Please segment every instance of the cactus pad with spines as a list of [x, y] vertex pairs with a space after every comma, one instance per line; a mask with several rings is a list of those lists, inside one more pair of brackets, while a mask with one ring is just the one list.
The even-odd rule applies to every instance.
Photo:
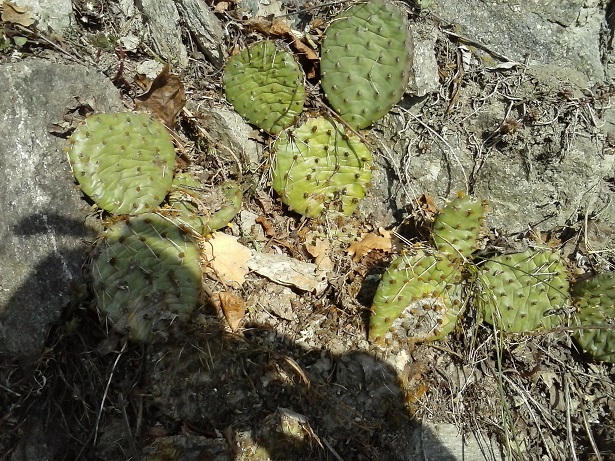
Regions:
[[145, 213], [116, 223], [109, 227], [99, 243], [92, 265], [93, 284], [99, 310], [107, 315], [115, 330], [136, 341], [148, 342], [156, 335], [164, 335], [165, 327], [177, 318], [184, 319], [191, 314], [198, 302], [200, 294], [201, 276], [198, 247], [192, 239], [167, 219], [155, 213]]
[[280, 196], [283, 202], [296, 212], [315, 219], [325, 213], [350, 215], [364, 197], [371, 177], [372, 156], [366, 145], [356, 136], [347, 132], [341, 124], [320, 117], [311, 119], [291, 133], [282, 132], [274, 144], [275, 156], [272, 167], [273, 188]]
[[411, 75], [412, 55], [412, 41], [405, 13], [400, 8], [385, 0], [373, 0], [358, 3], [338, 15], [327, 29], [321, 49], [321, 85], [330, 104], [350, 126], [356, 129], [364, 128], [385, 115], [402, 97]]
[[175, 159], [175, 150], [170, 136], [165, 127], [145, 114], [129, 113], [103, 113], [88, 117], [75, 131], [70, 139], [71, 146], [68, 152], [73, 172], [83, 191], [101, 208], [115, 214], [136, 214], [151, 211], [162, 202], [171, 186]]
[[486, 204], [472, 199], [469, 195], [459, 193], [457, 198], [452, 201], [437, 215], [433, 227], [433, 238], [436, 248], [442, 253], [447, 255], [452, 260], [460, 259], [465, 261], [478, 248], [478, 237], [484, 221]]
[[369, 333], [370, 341], [380, 341], [388, 335], [406, 337], [416, 341], [429, 341], [443, 338], [453, 330], [462, 306], [461, 297], [461, 270], [440, 253], [427, 254], [419, 250], [412, 254], [401, 255], [390, 264], [382, 278], [373, 301]]
[[242, 201], [242, 193], [241, 186], [233, 181], [227, 181], [220, 185], [210, 188], [206, 188], [195, 178], [187, 173], [180, 173], [174, 178], [172, 190], [169, 194], [168, 200], [170, 207], [159, 211], [187, 232], [201, 235], [208, 234], [216, 230], [227, 226], [241, 209]]
[[[578, 311], [573, 318], [573, 324], [584, 329], [574, 331], [574, 338], [582, 348], [598, 360], [615, 363], [615, 272], [607, 272], [578, 283], [574, 288], [572, 296]], [[591, 326], [603, 327], [592, 329]]]
[[239, 114], [258, 127], [272, 134], [277, 134], [283, 129], [293, 124], [303, 109], [305, 94], [304, 74], [294, 57], [289, 53], [278, 48], [273, 41], [261, 41], [253, 44], [230, 58], [224, 71], [223, 82], [227, 99]]
[[566, 268], [559, 254], [546, 250], [534, 250], [530, 249], [522, 253], [499, 255], [487, 261], [479, 270], [478, 303], [480, 311], [487, 322], [506, 332], [527, 332], [540, 328], [548, 329], [559, 325], [563, 318], [562, 311], [570, 307], [569, 288]]

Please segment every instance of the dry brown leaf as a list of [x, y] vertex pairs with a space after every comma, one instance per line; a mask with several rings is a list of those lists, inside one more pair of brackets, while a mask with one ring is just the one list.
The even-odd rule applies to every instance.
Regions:
[[145, 109], [164, 123], [167, 127], [172, 128], [175, 126], [176, 117], [185, 105], [186, 99], [184, 85], [176, 75], [170, 74], [170, 69], [168, 63], [156, 78], [152, 82], [147, 92], [137, 98], [136, 109]]
[[251, 258], [251, 253], [249, 249], [238, 242], [238, 238], [220, 232], [216, 232], [203, 243], [203, 255], [205, 262], [206, 271], [212, 272], [223, 282], [237, 286], [241, 286], [245, 281], [245, 276], [249, 271], [247, 263]]
[[32, 13], [28, 8], [21, 6], [17, 6], [7, 1], [3, 1], [3, 9], [1, 17], [2, 22], [9, 23], [18, 24], [24, 27], [28, 27], [33, 24], [35, 21], [32, 15]]
[[218, 295], [221, 307], [227, 322], [233, 332], [237, 331], [246, 312], [245, 301], [241, 298], [229, 292], [220, 292]]
[[380, 235], [373, 233], [361, 234], [361, 240], [352, 243], [347, 250], [347, 253], [353, 257], [353, 261], [357, 262], [366, 254], [373, 250], [381, 250], [387, 252], [391, 252], [392, 250], [391, 233], [380, 227], [379, 231]]
[[330, 245], [329, 241], [324, 239], [316, 238], [313, 245], [306, 243], [305, 245], [306, 249], [314, 259], [315, 263], [320, 270], [332, 270], [334, 267], [333, 263], [329, 257], [330, 253]]

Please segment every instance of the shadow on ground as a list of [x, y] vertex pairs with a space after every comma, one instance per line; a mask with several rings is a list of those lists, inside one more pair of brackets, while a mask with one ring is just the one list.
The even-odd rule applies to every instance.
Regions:
[[[68, 300], [61, 321], [52, 328], [41, 356], [27, 365], [6, 357], [0, 364], [0, 459], [13, 461], [90, 459], [119, 460], [325, 460], [420, 460], [423, 441], [434, 438], [409, 415], [394, 369], [369, 354], [357, 352], [335, 355], [323, 350], [308, 350], [264, 325], [249, 325], [239, 334], [228, 333], [216, 315], [201, 307], [189, 324], [171, 323], [166, 342], [152, 345], [126, 345], [109, 333], [88, 297], [85, 301]], [[54, 289], [48, 278], [51, 270], [60, 270], [63, 259], [77, 255], [60, 254], [41, 262], [13, 298], [7, 312], [35, 310], [37, 306], [23, 306], [24, 294]], [[63, 222], [59, 216], [53, 230], [87, 235], [87, 229], [75, 222]], [[37, 233], [37, 219], [22, 222], [14, 231], [24, 236]], [[443, 447], [429, 448], [440, 453], [439, 460], [455, 460]]]

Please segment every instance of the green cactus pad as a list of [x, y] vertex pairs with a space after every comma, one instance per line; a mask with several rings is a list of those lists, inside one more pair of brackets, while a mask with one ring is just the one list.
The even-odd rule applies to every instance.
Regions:
[[165, 326], [177, 318], [183, 319], [190, 315], [197, 304], [200, 296], [201, 276], [198, 247], [190, 237], [168, 220], [156, 213], [145, 213], [114, 224], [105, 232], [92, 263], [93, 284], [100, 311], [107, 315], [115, 330], [137, 341], [150, 341], [154, 335], [164, 334]]
[[557, 253], [549, 251], [528, 250], [522, 253], [502, 255], [490, 259], [480, 268], [478, 305], [481, 312], [487, 322], [506, 332], [527, 332], [540, 328], [548, 329], [559, 325], [563, 318], [562, 311], [570, 307], [569, 290], [566, 268], [561, 258]]
[[168, 199], [170, 207], [164, 209], [159, 212], [169, 218], [186, 232], [201, 235], [205, 235], [228, 225], [241, 209], [242, 201], [242, 190], [239, 184], [233, 181], [227, 181], [217, 187], [205, 189], [199, 181], [187, 173], [179, 173], [173, 181], [173, 186]]
[[461, 297], [461, 270], [440, 253], [429, 254], [419, 251], [410, 255], [403, 255], [395, 259], [387, 269], [381, 280], [373, 301], [369, 333], [370, 340], [379, 341], [387, 335], [406, 337], [415, 341], [429, 341], [444, 338], [453, 330], [462, 306]]
[[163, 201], [172, 183], [175, 158], [175, 152], [171, 137], [164, 126], [145, 114], [127, 113], [107, 113], [90, 116], [76, 129], [70, 139], [71, 146], [68, 153], [74, 174], [83, 191], [101, 208], [115, 214], [136, 214], [151, 211]]
[[466, 260], [478, 248], [478, 237], [484, 221], [486, 204], [472, 199], [468, 196], [461, 193], [452, 201], [437, 215], [433, 227], [433, 239], [437, 249], [442, 253], [447, 255], [452, 260], [459, 259]]
[[348, 132], [339, 124], [320, 117], [309, 120], [291, 134], [282, 132], [274, 144], [275, 156], [272, 167], [273, 188], [280, 196], [283, 202], [296, 212], [315, 219], [325, 213], [350, 215], [364, 197], [371, 177], [372, 156], [367, 146], [354, 135]]
[[356, 129], [364, 128], [387, 113], [403, 96], [411, 74], [412, 56], [412, 40], [405, 14], [401, 9], [385, 0], [372, 0], [368, 2], [357, 3], [336, 17], [326, 31], [321, 50], [321, 85], [330, 104], [350, 126]]
[[[574, 338], [583, 349], [598, 360], [615, 363], [615, 272], [607, 272], [593, 277], [577, 284], [574, 288], [572, 296], [578, 311], [573, 318], [573, 325], [586, 328], [574, 331]], [[591, 329], [591, 326], [603, 327]]]
[[283, 129], [293, 124], [303, 109], [305, 94], [304, 74], [294, 57], [288, 52], [278, 49], [273, 41], [263, 41], [255, 43], [229, 59], [223, 75], [223, 82], [227, 99], [234, 107], [237, 112], [253, 124], [270, 133], [277, 134]]

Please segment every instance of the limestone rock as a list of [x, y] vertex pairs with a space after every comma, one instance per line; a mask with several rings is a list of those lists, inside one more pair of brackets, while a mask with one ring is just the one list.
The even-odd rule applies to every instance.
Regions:
[[[482, 43], [491, 49], [521, 63], [528, 57], [530, 66], [538, 66], [549, 72], [570, 80], [584, 87], [584, 80], [598, 82], [604, 79], [604, 71], [601, 61], [600, 42], [605, 22], [605, 2], [598, 0], [552, 0], [537, 2], [530, 2], [519, 0], [500, 2], [488, 2], [480, 0], [463, 0], [457, 1], [435, 0], [430, 8], [437, 16], [459, 27], [459, 31], [462, 35]], [[488, 59], [488, 55], [480, 53], [484, 58]]]
[[36, 28], [43, 33], [55, 32], [60, 34], [70, 27], [75, 25], [75, 19], [71, 0], [11, 0], [14, 5], [25, 8], [32, 12], [33, 16], [37, 21]]
[[99, 111], [120, 109], [121, 105], [117, 91], [101, 74], [77, 65], [64, 65], [33, 59], [0, 66], [0, 94], [12, 96], [0, 99], [0, 168], [4, 178], [0, 185], [0, 262], [0, 355], [15, 357], [34, 358], [42, 349], [50, 324], [58, 320], [62, 310], [71, 300], [71, 294], [83, 283], [81, 268], [85, 259], [85, 244], [82, 239], [92, 237], [92, 233], [83, 222], [90, 209], [75, 186], [69, 164], [63, 151], [67, 141], [48, 134], [48, 124], [61, 121], [67, 108], [76, 106], [75, 96], [80, 95]]

